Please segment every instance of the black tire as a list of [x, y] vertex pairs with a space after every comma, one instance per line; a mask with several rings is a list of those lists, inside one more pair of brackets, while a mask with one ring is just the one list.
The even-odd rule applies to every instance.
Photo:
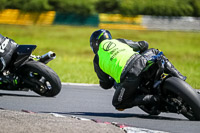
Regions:
[[167, 94], [174, 94], [182, 99], [182, 101], [187, 105], [185, 106], [189, 107], [188, 113], [186, 112], [181, 112], [182, 114], [190, 120], [200, 120], [200, 98], [196, 91], [187, 83], [184, 81], [178, 78], [174, 77], [168, 77], [170, 78], [166, 79], [162, 87], [163, 91]]
[[33, 91], [42, 96], [51, 97], [53, 97], [57, 95], [61, 90], [61, 83], [60, 79], [56, 73], [56, 72], [51, 69], [51, 68], [44, 64], [40, 62], [36, 61], [30, 61], [23, 65], [23, 66], [21, 70], [21, 73], [24, 79], [28, 81], [33, 83], [30, 84], [36, 84], [37, 87], [33, 88], [31, 88]]

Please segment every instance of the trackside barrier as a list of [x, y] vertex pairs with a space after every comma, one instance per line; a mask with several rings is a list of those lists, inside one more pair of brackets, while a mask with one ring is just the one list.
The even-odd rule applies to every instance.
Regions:
[[138, 15], [134, 17], [129, 17], [123, 16], [119, 14], [99, 14], [100, 24], [99, 22], [99, 27], [103, 29], [125, 29], [140, 30], [144, 30], [148, 29], [146, 27], [142, 25], [142, 15]]
[[128, 29], [141, 30], [145, 30], [146, 28], [145, 27], [141, 25], [142, 21], [142, 16], [130, 17], [125, 17], [119, 14], [100, 14], [89, 16], [82, 16], [74, 14], [60, 13], [53, 11], [49, 11], [40, 13], [34, 12], [23, 12], [19, 10], [15, 9], [6, 9], [0, 12], [0, 24], [5, 24], [26, 25], [54, 25], [52, 24], [59, 25], [82, 25], [91, 26], [108, 29]]
[[133, 17], [129, 17], [118, 14], [106, 14], [102, 13], [94, 15], [88, 16], [83, 16], [75, 14], [60, 13], [58, 12], [53, 11], [41, 12], [42, 13], [36, 12], [23, 12], [19, 10], [15, 9], [6, 9], [2, 11], [0, 11], [0, 24], [6, 24], [27, 25], [76, 25], [91, 26], [100, 28], [105, 29], [119, 29], [140, 30], [177, 30], [190, 31], [188, 30], [196, 31], [200, 31], [200, 17], [174, 17], [160, 16], [156, 16], [138, 15]]
[[53, 23], [55, 16], [56, 12], [55, 11], [51, 11], [40, 13], [34, 12], [36, 13], [24, 12], [19, 11], [21, 10], [13, 9], [7, 9], [0, 12], [0, 24], [8, 24], [25, 25], [51, 25]]

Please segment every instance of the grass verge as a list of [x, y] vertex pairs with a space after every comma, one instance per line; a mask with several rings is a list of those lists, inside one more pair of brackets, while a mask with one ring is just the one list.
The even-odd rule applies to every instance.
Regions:
[[[57, 72], [62, 82], [85, 83], [98, 83], [98, 79], [93, 69], [93, 65], [92, 63], [94, 54], [92, 52], [89, 45], [89, 40], [90, 36], [94, 30], [97, 30], [97, 28], [89, 27], [60, 26], [57, 25], [53, 26], [27, 26], [5, 25], [0, 25], [0, 30], [2, 35], [9, 37], [16, 41], [19, 44], [35, 44], [39, 47], [33, 53], [37, 55], [41, 55], [49, 51], [53, 51], [57, 53], [57, 58], [53, 61], [48, 64], [53, 70]], [[110, 30], [113, 38], [123, 38], [130, 39], [135, 41], [146, 40], [149, 44], [150, 48], [157, 48], [163, 51], [164, 53], [179, 71], [184, 75], [188, 76], [187, 82], [194, 88], [200, 89], [200, 84], [199, 80], [200, 76], [200, 32], [191, 32], [169, 31], [145, 31], [123, 30]]]

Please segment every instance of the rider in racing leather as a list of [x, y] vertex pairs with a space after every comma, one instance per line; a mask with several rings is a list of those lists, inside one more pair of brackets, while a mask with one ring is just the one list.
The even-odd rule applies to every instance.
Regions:
[[[109, 31], [107, 30], [101, 29], [92, 33], [90, 40], [90, 45], [95, 55], [93, 62], [95, 71], [99, 79], [100, 86], [104, 89], [109, 89], [114, 87], [116, 91], [115, 92], [112, 103], [115, 108], [120, 111], [125, 110], [123, 109], [129, 108], [140, 105], [153, 104], [159, 102], [158, 97], [151, 95], [137, 96], [137, 91], [139, 84], [141, 81], [141, 77], [143, 70], [146, 66], [151, 57], [159, 53], [159, 50], [155, 49], [148, 49], [148, 42], [144, 41], [135, 42], [130, 40], [124, 39], [113, 39]], [[165, 66], [165, 73], [170, 73], [174, 76], [186, 81], [186, 77], [181, 74], [174, 67], [165, 56], [166, 61]]]
[[10, 83], [14, 84], [14, 82], [12, 81], [16, 80], [12, 77], [8, 77], [7, 75], [7, 77], [3, 76], [3, 73], [2, 72], [6, 69], [10, 62], [14, 52], [18, 46], [18, 44], [14, 42], [15, 41], [11, 39], [0, 34], [0, 84], [5, 83]]

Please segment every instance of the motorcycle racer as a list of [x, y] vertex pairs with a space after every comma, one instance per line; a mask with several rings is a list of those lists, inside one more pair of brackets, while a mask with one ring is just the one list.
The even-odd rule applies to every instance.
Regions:
[[[144, 69], [151, 60], [153, 56], [159, 53], [159, 50], [153, 49], [148, 49], [148, 42], [144, 41], [135, 42], [130, 40], [124, 39], [112, 39], [112, 36], [108, 30], [101, 29], [92, 33], [90, 40], [90, 45], [95, 55], [93, 62], [95, 71], [99, 79], [100, 86], [104, 89], [109, 89], [114, 87], [116, 91], [113, 97], [112, 103], [115, 108], [120, 111], [135, 106], [147, 104], [154, 104], [160, 101], [156, 96], [150, 95], [137, 95], [137, 90], [142, 78]], [[165, 65], [166, 73], [170, 73], [175, 76], [183, 80], [187, 79], [171, 64], [167, 58], [165, 58], [167, 63]]]
[[14, 51], [17, 49], [18, 45], [15, 41], [7, 37], [4, 37], [4, 36], [0, 34], [0, 83], [1, 85], [3, 81], [5, 83], [9, 82], [7, 83], [12, 83], [14, 85], [16, 82], [17, 84], [17, 78], [11, 77], [7, 77], [1, 75], [4, 73], [2, 73], [6, 68], [9, 64], [13, 55]]

